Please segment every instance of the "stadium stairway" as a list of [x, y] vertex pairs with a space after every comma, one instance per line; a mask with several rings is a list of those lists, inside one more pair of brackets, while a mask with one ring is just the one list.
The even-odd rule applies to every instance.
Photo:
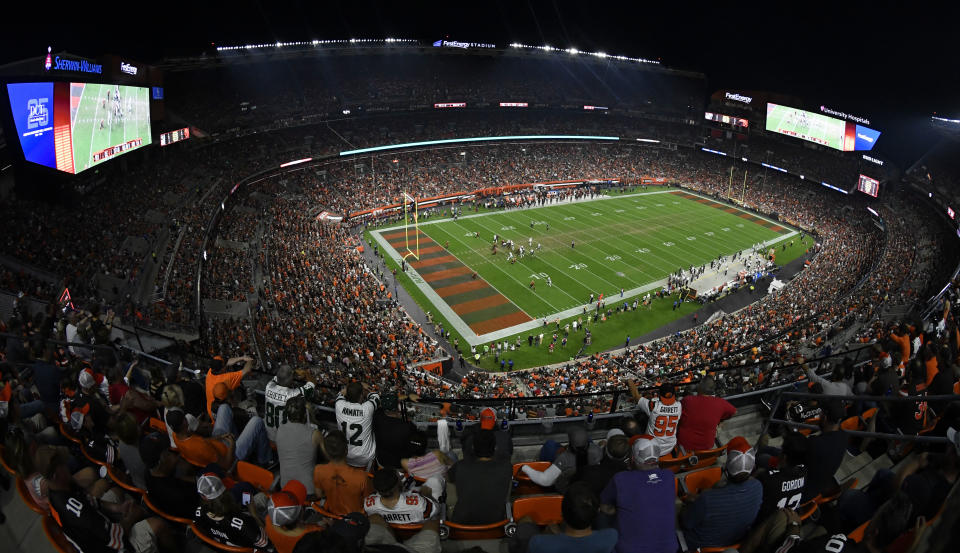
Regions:
[[18, 496], [12, 485], [10, 491], [0, 491], [0, 507], [6, 516], [6, 522], [0, 526], [0, 547], [4, 552], [15, 553], [55, 553], [54, 549], [44, 532], [42, 522], [42, 518], [28, 508]]

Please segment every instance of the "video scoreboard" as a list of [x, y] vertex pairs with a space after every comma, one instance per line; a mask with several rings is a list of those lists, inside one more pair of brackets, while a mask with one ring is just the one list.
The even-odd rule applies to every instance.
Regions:
[[872, 149], [881, 133], [875, 130], [859, 124], [792, 107], [768, 103], [765, 130], [797, 138], [841, 151], [867, 151]]
[[190, 136], [189, 128], [187, 127], [160, 134], [160, 146], [162, 147], [181, 141], [188, 139]]

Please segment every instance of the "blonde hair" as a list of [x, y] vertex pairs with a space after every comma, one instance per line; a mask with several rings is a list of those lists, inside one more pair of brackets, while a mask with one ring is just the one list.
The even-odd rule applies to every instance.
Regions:
[[184, 405], [184, 395], [182, 389], [177, 384], [171, 384], [164, 387], [161, 396], [161, 401], [164, 406], [168, 408], [183, 407]]

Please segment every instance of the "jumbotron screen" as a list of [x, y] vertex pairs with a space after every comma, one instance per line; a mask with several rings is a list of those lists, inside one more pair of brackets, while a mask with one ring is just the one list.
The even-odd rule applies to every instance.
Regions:
[[808, 141], [842, 151], [871, 150], [881, 132], [851, 122], [791, 107], [768, 103], [767, 107], [766, 130]]
[[149, 88], [95, 83], [40, 82], [36, 83], [9, 83], [7, 88], [12, 114], [24, 157], [28, 161], [69, 173], [79, 173], [124, 153], [151, 144], [150, 107], [150, 92]]
[[879, 189], [879, 181], [860, 173], [857, 187], [858, 191], [862, 192], [873, 197], [877, 197]]

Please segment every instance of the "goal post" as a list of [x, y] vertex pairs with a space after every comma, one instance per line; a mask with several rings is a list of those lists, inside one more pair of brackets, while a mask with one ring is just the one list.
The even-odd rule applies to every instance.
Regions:
[[419, 241], [418, 204], [416, 199], [404, 191], [403, 195], [404, 227], [406, 252], [402, 254], [404, 259], [411, 257], [419, 261]]

